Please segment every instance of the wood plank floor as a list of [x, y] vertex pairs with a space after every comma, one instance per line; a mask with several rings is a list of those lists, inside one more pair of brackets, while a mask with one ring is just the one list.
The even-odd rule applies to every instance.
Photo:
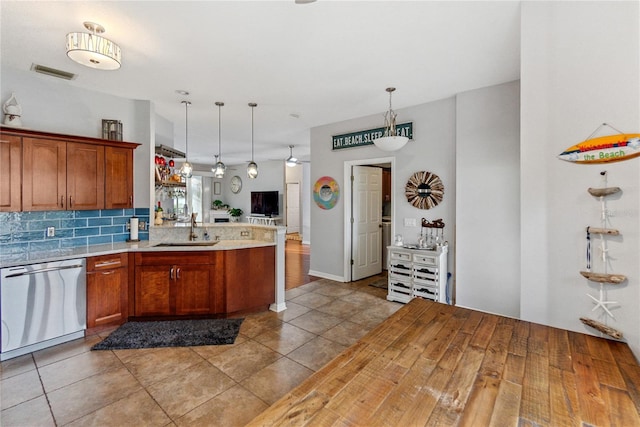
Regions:
[[640, 426], [640, 367], [627, 344], [513, 319], [418, 299], [414, 299], [251, 422], [250, 426], [290, 425], [297, 426]]
[[316, 277], [308, 275], [310, 263], [310, 249], [309, 245], [303, 245], [301, 241], [293, 240], [286, 240], [285, 245], [285, 289], [291, 289], [313, 281], [319, 279]]

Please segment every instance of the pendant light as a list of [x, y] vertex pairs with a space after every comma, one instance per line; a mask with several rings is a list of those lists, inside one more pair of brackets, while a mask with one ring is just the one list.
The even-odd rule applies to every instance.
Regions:
[[392, 93], [397, 89], [390, 87], [385, 90], [389, 93], [389, 110], [385, 114], [385, 127], [384, 136], [373, 141], [374, 144], [383, 151], [395, 151], [400, 149], [408, 142], [408, 138], [404, 136], [400, 136], [396, 135], [396, 120], [397, 114], [392, 110], [391, 99]]
[[186, 100], [181, 103], [185, 105], [185, 161], [180, 169], [180, 175], [187, 179], [192, 177], [193, 168], [191, 164], [188, 160], [188, 106], [191, 105], [191, 102]]
[[251, 160], [247, 167], [247, 176], [251, 179], [255, 179], [258, 175], [258, 165], [254, 161], [254, 108], [258, 105], [255, 103], [250, 103], [248, 104], [251, 108]]
[[221, 108], [225, 104], [222, 102], [215, 102], [215, 105], [218, 106], [218, 133], [219, 147], [218, 154], [219, 155], [215, 156], [217, 160], [215, 165], [212, 169], [215, 178], [223, 178], [226, 170], [226, 166], [224, 164], [221, 160]]

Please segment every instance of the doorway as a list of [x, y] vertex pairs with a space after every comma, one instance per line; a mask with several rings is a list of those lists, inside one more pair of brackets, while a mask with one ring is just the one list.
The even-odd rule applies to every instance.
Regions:
[[286, 183], [286, 220], [287, 234], [300, 234], [300, 186], [298, 182]]
[[[354, 238], [355, 221], [354, 216], [354, 202], [358, 204], [357, 198], [360, 197], [355, 190], [354, 182], [351, 177], [354, 167], [359, 166], [375, 167], [379, 169], [386, 168], [391, 178], [391, 184], [395, 179], [395, 157], [387, 157], [348, 161], [344, 162], [344, 182], [352, 185], [345, 185], [344, 192], [345, 196], [344, 211], [344, 263], [345, 281], [350, 282], [359, 279], [361, 272], [354, 272], [353, 266], [361, 256], [359, 251], [362, 246], [357, 244]], [[390, 192], [390, 200], [387, 209], [389, 219], [393, 218], [395, 209], [394, 202], [395, 198], [394, 194], [393, 185], [391, 185]], [[381, 237], [382, 223], [382, 193], [376, 206], [380, 207], [377, 217], [378, 224]], [[379, 265], [382, 266], [382, 239], [377, 252], [380, 257]], [[394, 232], [394, 228], [393, 221], [391, 221], [391, 236]]]

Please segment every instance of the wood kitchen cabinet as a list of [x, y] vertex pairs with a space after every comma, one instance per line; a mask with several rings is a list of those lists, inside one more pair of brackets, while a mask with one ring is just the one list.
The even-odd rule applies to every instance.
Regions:
[[224, 311], [222, 267], [223, 254], [219, 251], [135, 253], [135, 268], [134, 313], [136, 317], [192, 316], [218, 314]]
[[128, 253], [89, 257], [86, 262], [87, 276], [87, 328], [89, 329], [123, 324], [127, 320], [128, 298]]
[[0, 169], [0, 212], [8, 212], [21, 210], [21, 190], [22, 150], [22, 142], [20, 137], [2, 134], [0, 138]]
[[[11, 129], [4, 127], [0, 129], [1, 153], [3, 162], [11, 157], [12, 166], [2, 171], [2, 195], [0, 195], [0, 211], [82, 210], [133, 208], [133, 151], [139, 144], [117, 141], [111, 141], [94, 138], [55, 134], [21, 129]], [[17, 146], [21, 146], [20, 157], [21, 162], [17, 174], [13, 169], [13, 162], [17, 155]], [[16, 188], [21, 188], [20, 194], [21, 202], [16, 202], [18, 195], [13, 194]], [[5, 192], [5, 186], [10, 191]]]
[[105, 148], [105, 209], [120, 209], [133, 208], [133, 150], [128, 148], [112, 147], [109, 146]]
[[73, 210], [104, 209], [104, 147], [97, 145], [67, 142], [36, 138], [23, 138], [23, 210], [27, 211], [44, 210]]
[[269, 246], [225, 251], [224, 267], [226, 287], [226, 313], [248, 312], [263, 309], [275, 301], [275, 247]]

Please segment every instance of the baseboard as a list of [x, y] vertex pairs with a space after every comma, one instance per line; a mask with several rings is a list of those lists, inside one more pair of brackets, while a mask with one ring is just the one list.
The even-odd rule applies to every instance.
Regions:
[[301, 243], [304, 245], [310, 245], [310, 241], [306, 240], [303, 240]]
[[271, 311], [278, 312], [284, 311], [286, 308], [286, 303], [284, 302], [282, 303], [274, 303], [269, 306], [269, 310]]
[[338, 276], [326, 273], [316, 271], [312, 270], [309, 270], [308, 275], [318, 277], [335, 281], [340, 282], [346, 282], [345, 278], [341, 276]]

